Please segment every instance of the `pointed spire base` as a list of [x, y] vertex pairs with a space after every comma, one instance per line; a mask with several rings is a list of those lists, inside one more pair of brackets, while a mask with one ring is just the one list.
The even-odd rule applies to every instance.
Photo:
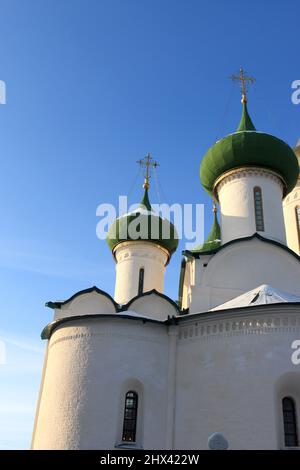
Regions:
[[244, 94], [242, 94], [241, 102], [242, 104], [246, 104], [248, 100], [247, 99], [246, 95]]
[[147, 187], [144, 186], [145, 191], [141, 202], [140, 205], [145, 207], [147, 210], [152, 211], [151, 203], [150, 202], [148, 192], [149, 186]]
[[143, 188], [146, 190], [147, 188], [147, 191], [150, 187], [150, 186], [149, 182], [147, 178], [145, 178], [145, 180], [143, 184]]
[[243, 107], [241, 120], [237, 129], [237, 132], [244, 131], [255, 131], [256, 129], [254, 125], [248, 112], [247, 105], [247, 100], [245, 96], [246, 95], [243, 95], [242, 100]]
[[213, 223], [210, 231], [205, 241], [201, 246], [191, 250], [194, 253], [208, 253], [215, 250], [219, 248], [221, 244], [221, 229], [218, 221], [217, 214], [217, 207], [215, 203], [214, 203], [212, 211], [213, 211]]

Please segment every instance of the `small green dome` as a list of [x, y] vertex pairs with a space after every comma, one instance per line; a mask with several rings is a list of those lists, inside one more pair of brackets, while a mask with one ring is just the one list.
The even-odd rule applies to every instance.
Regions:
[[294, 187], [297, 181], [299, 172], [298, 163], [294, 152], [288, 144], [272, 135], [256, 131], [247, 110], [247, 105], [243, 102], [243, 111], [241, 120], [239, 125], [237, 131], [216, 142], [208, 151], [201, 162], [200, 171], [200, 178], [203, 186], [208, 193], [212, 194], [216, 180], [223, 174], [230, 170], [242, 167], [260, 167], [272, 170], [280, 175], [285, 183], [286, 187], [285, 194], [289, 193]]
[[149, 199], [148, 190], [146, 187], [143, 198], [140, 204], [135, 210], [120, 217], [115, 220], [109, 230], [106, 240], [110, 249], [113, 251], [119, 243], [138, 240], [151, 242], [160, 246], [167, 250], [170, 256], [176, 251], [178, 244], [178, 235], [175, 227], [171, 222], [155, 213], [152, 208]]
[[221, 231], [219, 223], [217, 217], [217, 211], [215, 207], [214, 209], [214, 217], [212, 226], [211, 230], [204, 243], [200, 246], [195, 248], [196, 249], [191, 250], [191, 252], [196, 253], [208, 253], [215, 250], [220, 247], [221, 243]]

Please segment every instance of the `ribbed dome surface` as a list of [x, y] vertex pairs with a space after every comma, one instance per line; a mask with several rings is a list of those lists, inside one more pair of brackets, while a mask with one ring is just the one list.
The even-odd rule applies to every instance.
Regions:
[[215, 183], [218, 178], [227, 171], [241, 167], [259, 167], [272, 170], [281, 176], [286, 186], [286, 194], [290, 192], [294, 187], [297, 181], [299, 170], [298, 162], [294, 152], [290, 146], [280, 139], [269, 134], [256, 131], [254, 126], [248, 113], [246, 104], [244, 102], [242, 118], [237, 131], [216, 142], [208, 151], [201, 162], [200, 171], [200, 177], [202, 184], [208, 193], [212, 194]]

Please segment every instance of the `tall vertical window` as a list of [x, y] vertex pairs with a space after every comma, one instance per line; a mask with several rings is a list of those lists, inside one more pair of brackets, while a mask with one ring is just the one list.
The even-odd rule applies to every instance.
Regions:
[[124, 417], [123, 426], [122, 441], [129, 442], [135, 442], [136, 437], [137, 415], [138, 401], [138, 397], [137, 393], [133, 391], [126, 392], [125, 401]]
[[259, 231], [264, 231], [263, 207], [262, 196], [262, 192], [260, 187], [255, 187], [253, 191], [254, 191], [254, 206], [255, 214], [256, 230]]
[[297, 425], [296, 414], [296, 409], [294, 400], [290, 397], [284, 397], [282, 401], [283, 420], [284, 426], [284, 438], [285, 446], [290, 447], [297, 447], [298, 445]]
[[300, 206], [297, 206], [295, 209], [296, 221], [297, 225], [298, 239], [299, 249], [300, 247]]
[[139, 276], [138, 291], [138, 295], [141, 295], [143, 293], [144, 285], [144, 268], [140, 268], [139, 272]]

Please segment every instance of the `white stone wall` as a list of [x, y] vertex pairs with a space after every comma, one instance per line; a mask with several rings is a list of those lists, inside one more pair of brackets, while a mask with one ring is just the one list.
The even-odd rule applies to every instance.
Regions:
[[129, 307], [130, 311], [138, 312], [142, 316], [149, 317], [153, 319], [162, 321], [167, 320], [168, 317], [172, 317], [178, 315], [178, 309], [168, 300], [163, 296], [158, 295], [156, 292], [151, 292], [135, 299], [130, 303]]
[[300, 296], [300, 264], [296, 257], [279, 246], [254, 238], [249, 240], [239, 241], [223, 248], [209, 259], [207, 256], [189, 261], [189, 264], [194, 264], [195, 276], [190, 285], [191, 295], [187, 296], [187, 289], [184, 290], [185, 296], [183, 305], [190, 308], [190, 312], [194, 313], [206, 311], [253, 289], [264, 283], [283, 291]]
[[139, 276], [140, 269], [144, 267], [144, 292], [154, 289], [162, 293], [164, 289], [164, 279], [165, 269], [168, 259], [168, 253], [159, 246], [150, 242], [137, 241], [139, 242], [127, 242], [121, 243], [117, 246], [115, 251], [116, 265], [115, 301], [120, 304], [125, 304], [138, 294]]
[[62, 324], [53, 334], [49, 343], [49, 349], [33, 441], [33, 449], [111, 449], [120, 443], [123, 423], [124, 398], [127, 391], [134, 390], [139, 396], [136, 446], [148, 449], [207, 449], [207, 439], [214, 431], [223, 433], [232, 449], [276, 449], [284, 447], [281, 399], [287, 395], [295, 398], [300, 423], [300, 366], [291, 364], [292, 342], [300, 337], [300, 310], [298, 306], [280, 306], [272, 305], [262, 308], [250, 308], [200, 315], [188, 315], [176, 325], [167, 325], [117, 318], [82, 319]]
[[112, 448], [121, 442], [124, 404], [124, 394], [129, 390], [136, 390], [139, 395], [137, 446], [143, 446], [147, 448], [164, 448], [166, 440], [167, 379], [168, 375], [168, 337], [165, 327], [147, 322], [114, 318], [110, 319], [98, 319], [75, 320], [63, 325], [54, 332], [49, 343], [49, 351], [39, 407], [37, 411], [36, 426], [33, 439], [33, 449], [99, 449]]
[[286, 240], [282, 205], [283, 189], [282, 180], [271, 172], [261, 169], [249, 169], [239, 169], [232, 172], [228, 172], [228, 176], [225, 175], [217, 186], [217, 192], [220, 205], [221, 223], [222, 245], [234, 239], [250, 236], [257, 232], [255, 220], [253, 189], [257, 186], [261, 188], [263, 204], [264, 224], [264, 231], [259, 233], [267, 238], [272, 238], [285, 244]]
[[283, 204], [283, 209], [285, 225], [287, 243], [288, 247], [300, 255], [300, 242], [298, 232], [298, 227], [296, 213], [296, 208], [300, 206], [300, 181], [298, 180], [297, 184], [293, 191], [284, 199]]
[[99, 293], [96, 290], [91, 292], [81, 294], [77, 296], [72, 300], [61, 306], [61, 308], [56, 308], [54, 314], [54, 320], [72, 316], [95, 314], [107, 314], [116, 313], [116, 307], [111, 299], [103, 294]]
[[292, 350], [291, 345], [294, 340], [300, 338], [300, 308], [285, 307], [282, 311], [277, 307], [270, 309], [266, 306], [264, 310], [260, 309], [255, 314], [245, 311], [227, 312], [223, 317], [211, 315], [210, 317], [186, 320], [179, 328], [179, 335], [177, 357], [176, 410], [176, 421], [174, 447], [186, 449], [207, 449], [207, 439], [213, 432], [222, 432], [229, 442], [230, 449], [278, 449], [284, 447], [281, 401], [282, 397], [292, 395], [296, 402], [299, 424], [300, 420], [300, 366], [293, 365], [291, 361]]

